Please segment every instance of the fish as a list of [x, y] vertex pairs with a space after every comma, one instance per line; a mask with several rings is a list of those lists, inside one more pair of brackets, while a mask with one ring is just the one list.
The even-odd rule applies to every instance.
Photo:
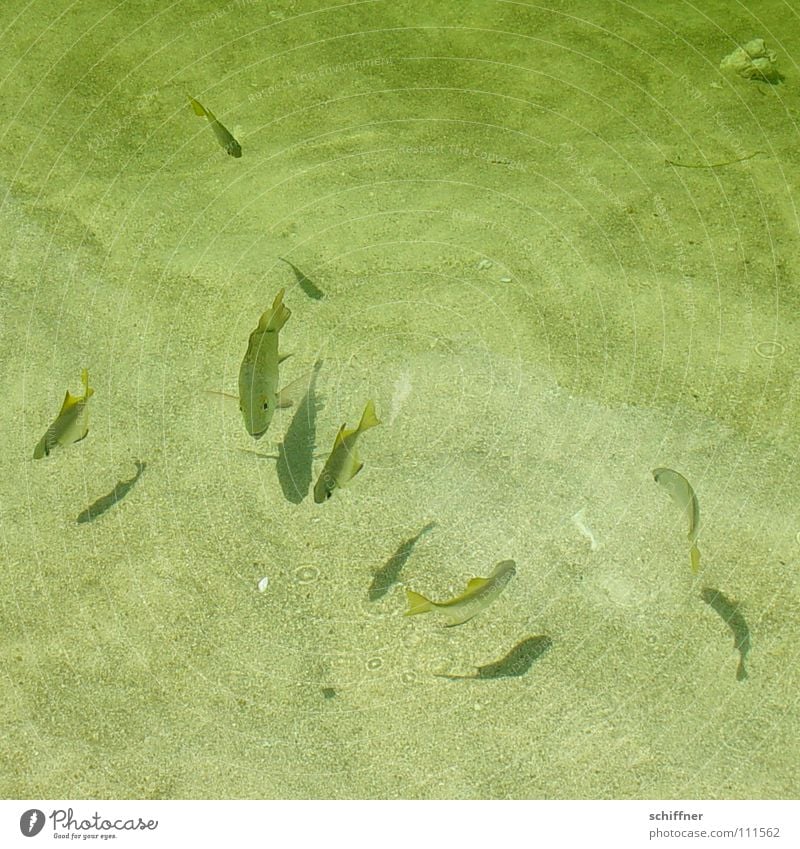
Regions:
[[278, 366], [286, 357], [278, 354], [278, 340], [279, 332], [291, 315], [291, 311], [283, 304], [284, 288], [276, 294], [271, 308], [262, 314], [255, 330], [250, 334], [248, 346], [240, 367], [239, 376], [239, 404], [247, 432], [256, 439], [261, 438], [268, 428], [276, 408], [291, 405], [278, 391]]
[[347, 485], [363, 467], [356, 449], [357, 438], [365, 431], [382, 423], [375, 414], [374, 402], [370, 400], [366, 405], [359, 424], [355, 429], [348, 430], [343, 423], [336, 436], [332, 450], [314, 487], [314, 499], [316, 503], [322, 503], [332, 496], [334, 489]]
[[752, 646], [749, 628], [743, 616], [739, 610], [739, 605], [724, 595], [720, 590], [704, 587], [701, 591], [701, 598], [726, 622], [734, 637], [734, 647], [739, 653], [739, 662], [735, 678], [739, 681], [746, 680], [748, 676], [745, 666], [745, 660]]
[[67, 390], [61, 409], [56, 418], [34, 449], [33, 458], [40, 459], [50, 454], [52, 450], [58, 446], [64, 446], [84, 440], [88, 433], [88, 402], [95, 390], [89, 386], [88, 369], [83, 369], [81, 375], [84, 391], [82, 396], [74, 396]]
[[491, 604], [501, 593], [516, 573], [516, 563], [512, 560], [506, 560], [497, 564], [487, 578], [477, 577], [470, 579], [463, 594], [444, 602], [433, 602], [420, 594], [406, 589], [408, 608], [404, 615], [409, 616], [435, 611], [442, 613], [448, 627], [464, 624]]
[[506, 677], [519, 677], [527, 673], [535, 661], [552, 647], [552, 639], [545, 635], [540, 635], [526, 638], [512, 648], [505, 656], [494, 662], [477, 668], [476, 674], [470, 675], [454, 675], [437, 673], [437, 677], [456, 680], [495, 679]]
[[692, 487], [683, 475], [671, 469], [659, 467], [652, 472], [655, 481], [665, 489], [675, 503], [684, 510], [688, 518], [689, 527], [687, 537], [691, 544], [690, 555], [692, 573], [696, 575], [699, 571], [700, 565], [700, 553], [696, 543], [700, 528], [700, 517], [698, 501]]
[[145, 463], [135, 459], [136, 473], [132, 478], [125, 480], [120, 480], [109, 493], [99, 498], [77, 516], [76, 523], [86, 523], [92, 521], [100, 516], [124, 498], [137, 482], [146, 467]]
[[240, 144], [234, 137], [218, 120], [211, 111], [202, 106], [197, 100], [187, 95], [193, 110], [197, 116], [207, 118], [218, 142], [229, 155], [235, 158], [240, 158], [242, 155], [242, 150]]

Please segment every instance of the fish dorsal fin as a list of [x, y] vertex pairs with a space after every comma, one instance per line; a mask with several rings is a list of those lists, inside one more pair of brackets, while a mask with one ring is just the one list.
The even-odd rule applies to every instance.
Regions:
[[467, 592], [477, 590], [485, 586], [488, 582], [488, 578], [478, 577], [470, 579], [467, 585], [466, 590]]

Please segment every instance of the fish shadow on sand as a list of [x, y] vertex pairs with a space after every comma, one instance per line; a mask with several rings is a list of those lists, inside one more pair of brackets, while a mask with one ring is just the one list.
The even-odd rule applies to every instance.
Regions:
[[291, 262], [280, 256], [279, 259], [290, 267], [294, 273], [298, 284], [304, 293], [310, 298], [316, 300], [321, 300], [324, 296], [324, 292], [316, 286], [316, 284]]
[[701, 592], [702, 599], [707, 604], [723, 619], [730, 629], [734, 638], [734, 647], [739, 653], [740, 658], [735, 678], [739, 681], [746, 680], [748, 676], [745, 666], [745, 660], [752, 646], [749, 628], [739, 609], [739, 604], [726, 596], [720, 590], [704, 587]]
[[316, 381], [322, 362], [317, 360], [314, 366], [307, 391], [300, 402], [279, 447], [276, 467], [278, 479], [285, 498], [292, 503], [299, 504], [307, 496], [313, 476], [313, 466], [317, 416], [322, 406], [322, 400], [316, 392]]
[[126, 496], [137, 482], [146, 467], [146, 463], [135, 460], [136, 472], [133, 477], [127, 480], [120, 480], [109, 493], [99, 498], [77, 516], [76, 523], [87, 523], [99, 517], [110, 509]]
[[460, 675], [438, 674], [436, 676], [452, 680], [472, 680], [483, 679], [490, 680], [508, 677], [519, 677], [527, 673], [533, 664], [552, 647], [552, 639], [545, 635], [539, 635], [526, 638], [515, 646], [502, 658], [492, 663], [477, 668], [476, 675]]
[[383, 597], [396, 582], [402, 569], [420, 538], [431, 530], [435, 526], [435, 522], [429, 522], [416, 535], [404, 541], [382, 567], [375, 573], [368, 591], [369, 601], [375, 601]]

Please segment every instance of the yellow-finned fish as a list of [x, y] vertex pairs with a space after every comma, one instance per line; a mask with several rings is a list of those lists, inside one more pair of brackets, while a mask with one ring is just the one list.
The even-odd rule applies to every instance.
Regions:
[[700, 566], [700, 553], [696, 543], [700, 528], [700, 517], [698, 501], [692, 487], [683, 475], [669, 468], [661, 467], [652, 470], [654, 480], [666, 490], [674, 502], [686, 513], [689, 525], [687, 537], [691, 544], [690, 555], [692, 574], [698, 574]]
[[79, 441], [85, 438], [88, 432], [88, 401], [94, 392], [89, 386], [88, 369], [83, 369], [81, 375], [84, 391], [82, 396], [74, 396], [67, 391], [59, 414], [34, 449], [33, 458], [40, 459], [50, 454], [52, 450], [58, 446], [65, 446]]
[[382, 423], [377, 418], [373, 402], [369, 400], [366, 405], [359, 424], [355, 429], [347, 430], [346, 423], [342, 425], [335, 439], [333, 448], [314, 487], [314, 499], [316, 503], [322, 503], [332, 495], [334, 489], [347, 485], [363, 466], [357, 454], [356, 443], [361, 433]]
[[247, 432], [257, 440], [266, 432], [277, 407], [286, 405], [278, 391], [278, 366], [287, 357], [279, 355], [278, 348], [279, 332], [291, 315], [291, 311], [283, 304], [284, 288], [277, 293], [271, 308], [262, 314], [255, 330], [250, 334], [248, 346], [240, 367], [239, 378], [239, 403]]
[[207, 118], [217, 140], [229, 155], [235, 158], [240, 158], [242, 155], [242, 150], [240, 144], [234, 137], [218, 120], [211, 111], [207, 109], [195, 99], [187, 95], [193, 110], [197, 116]]
[[477, 577], [470, 580], [463, 594], [444, 602], [433, 602], [420, 594], [407, 589], [406, 594], [409, 607], [404, 615], [408, 616], [425, 613], [436, 610], [442, 614], [448, 626], [453, 626], [463, 624], [489, 606], [501, 593], [516, 573], [516, 563], [512, 560], [506, 560], [497, 564], [489, 576], [485, 578]]

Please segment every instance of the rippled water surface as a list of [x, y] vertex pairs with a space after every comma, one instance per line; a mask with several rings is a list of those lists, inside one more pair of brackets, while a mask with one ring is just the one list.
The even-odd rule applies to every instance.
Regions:
[[[784, 3], [690, 3], [331, 2], [74, 2], [60, 11], [42, 0], [2, 6], [0, 66], [0, 381], [0, 760], [0, 794], [13, 798], [135, 797], [780, 798], [796, 796], [800, 521], [798, 514], [798, 125], [800, 17]], [[263, 439], [248, 436], [235, 396], [248, 337], [280, 288], [292, 315], [280, 333], [280, 384], [294, 384], [294, 405], [276, 413]], [[491, 605], [463, 625], [447, 628], [435, 613], [405, 618], [405, 588], [444, 602], [509, 558], [517, 573]], [[369, 398], [382, 422], [357, 441], [363, 468], [347, 488], [317, 505], [312, 489], [342, 423], [355, 427]], [[32, 451], [87, 368], [91, 382], [88, 437], [34, 461]], [[699, 574], [690, 567], [687, 518], [652, 477], [656, 467], [675, 469], [691, 484], [700, 508]], [[722, 58], [761, 37], [781, 77], [769, 81], [719, 69]], [[186, 95], [196, 98], [241, 145], [241, 159], [225, 154], [223, 132], [192, 111]]]

